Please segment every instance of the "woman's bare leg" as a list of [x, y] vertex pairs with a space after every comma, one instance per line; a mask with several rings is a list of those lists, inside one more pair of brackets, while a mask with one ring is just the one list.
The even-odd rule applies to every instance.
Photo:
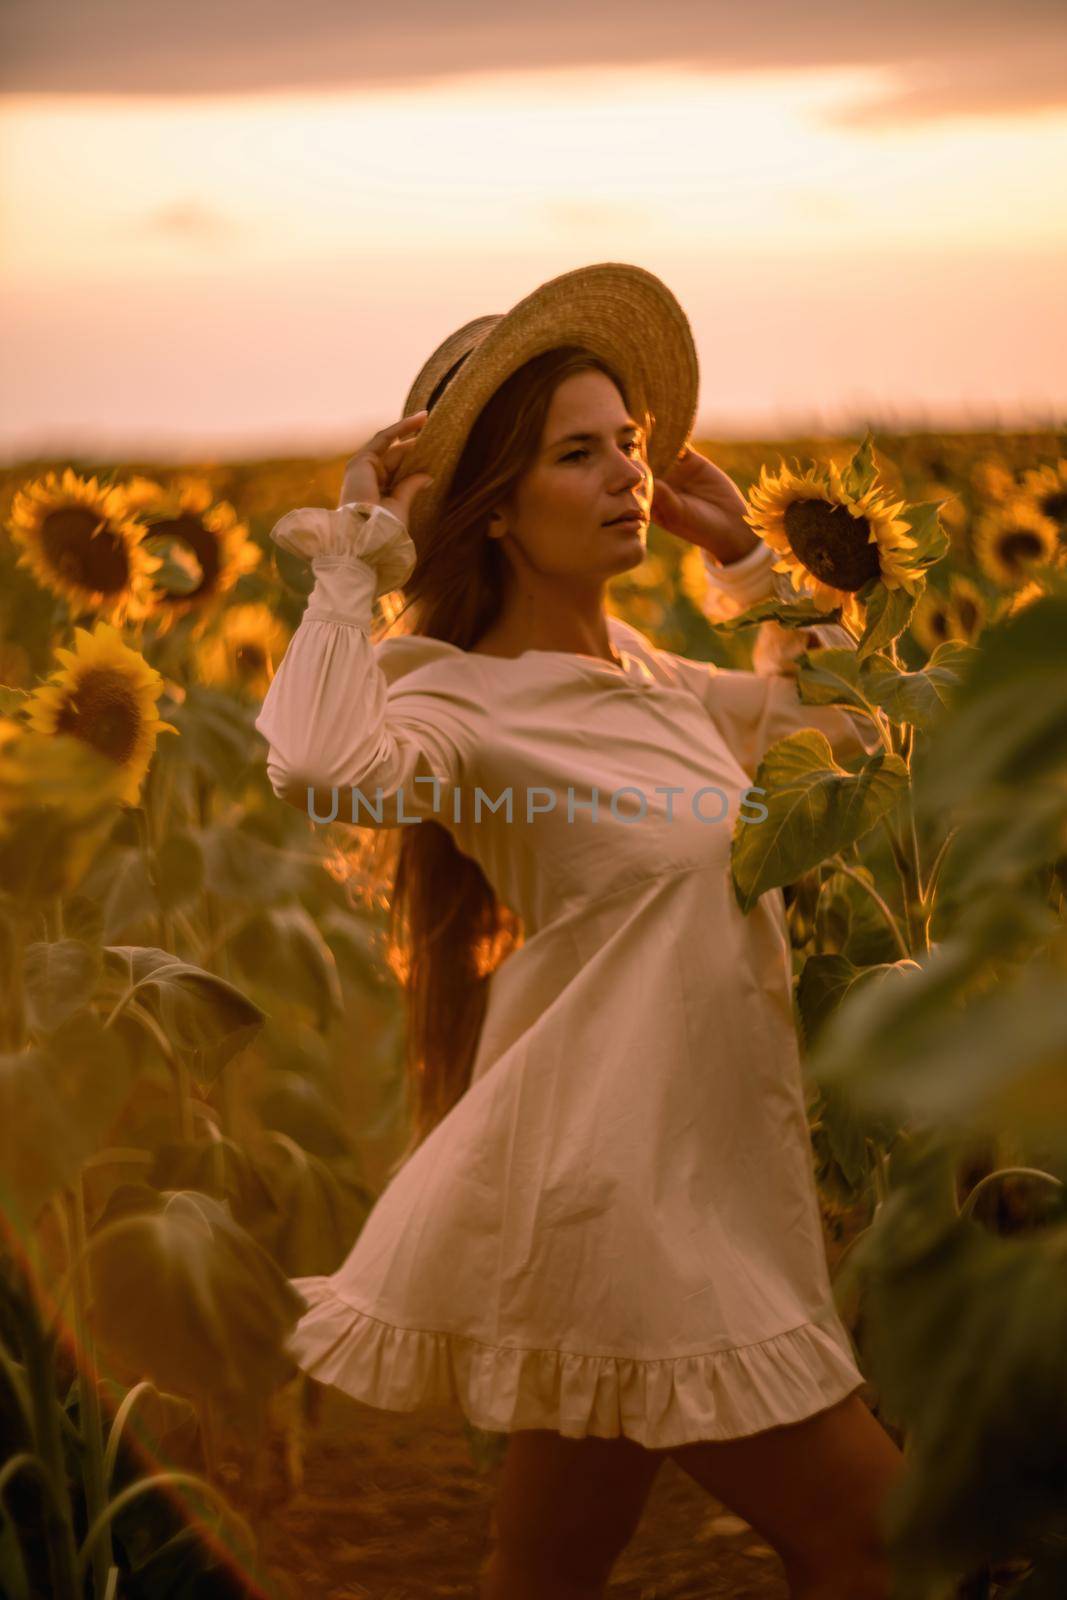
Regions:
[[890, 1567], [886, 1551], [883, 1520], [886, 1498], [904, 1468], [904, 1455], [855, 1391], [844, 1400], [804, 1421], [725, 1441], [699, 1441], [668, 1452], [693, 1479], [770, 1541], [785, 1564], [793, 1600], [886, 1600], [890, 1593]]
[[480, 1600], [599, 1600], [616, 1559], [634, 1533], [665, 1452], [651, 1452], [627, 1437], [568, 1439], [551, 1430], [529, 1429], [511, 1434], [504, 1459], [496, 1504], [496, 1545], [483, 1574]]

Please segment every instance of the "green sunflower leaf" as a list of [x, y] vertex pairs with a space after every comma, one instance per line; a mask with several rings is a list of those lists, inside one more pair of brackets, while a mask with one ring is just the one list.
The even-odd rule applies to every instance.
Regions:
[[203, 569], [190, 548], [182, 540], [167, 536], [154, 536], [150, 534], [145, 536], [143, 543], [152, 555], [160, 557], [162, 564], [152, 575], [153, 584], [171, 598], [180, 598], [195, 592], [204, 581]]
[[925, 569], [939, 562], [948, 552], [951, 541], [941, 524], [939, 515], [942, 502], [926, 502], [905, 507], [900, 515], [908, 524], [912, 538], [916, 540], [916, 548], [906, 552], [909, 565]]
[[805, 704], [844, 705], [873, 715], [876, 707], [885, 711], [895, 722], [913, 724], [925, 732], [935, 726], [961, 684], [976, 647], [957, 641], [943, 641], [922, 669], [909, 672], [897, 666], [888, 656], [876, 651], [861, 659], [856, 650], [829, 648], [810, 650], [797, 658], [796, 675], [799, 696]]
[[868, 429], [863, 440], [854, 453], [841, 475], [843, 486], [848, 494], [857, 498], [861, 496], [871, 488], [876, 480], [878, 471], [874, 456], [874, 444], [872, 431]]
[[747, 913], [765, 891], [797, 880], [802, 874], [861, 838], [897, 801], [908, 780], [908, 768], [902, 759], [881, 749], [866, 759], [855, 773], [837, 764], [825, 734], [810, 728], [790, 735], [771, 745], [758, 766], [755, 782], [765, 795], [762, 803], [769, 814], [758, 823], [746, 822], [741, 814], [735, 825], [730, 856], [734, 893], [741, 910]]
[[863, 661], [860, 676], [863, 689], [871, 701], [884, 710], [895, 722], [912, 724], [927, 733], [937, 724], [963, 682], [969, 659], [977, 653], [975, 647], [959, 641], [946, 641], [939, 645], [924, 667], [915, 671], [903, 671], [882, 654], [875, 654]]
[[804, 600], [792, 601], [770, 598], [759, 602], [738, 616], [711, 625], [715, 631], [729, 633], [739, 629], [770, 621], [797, 628], [810, 627], [817, 624], [839, 622], [841, 614], [839, 607], [828, 611]]
[[805, 1041], [810, 1047], [830, 1017], [854, 989], [873, 978], [884, 978], [887, 972], [907, 968], [917, 968], [918, 964], [910, 959], [864, 967], [858, 966], [841, 954], [828, 954], [809, 957], [801, 973], [797, 986], [797, 1003]]
[[12, 715], [20, 711], [29, 697], [29, 691], [15, 686], [0, 684], [0, 714], [5, 716]]
[[0, 1204], [15, 1234], [27, 1236], [39, 1213], [51, 1195], [74, 1182], [82, 1166], [105, 1141], [108, 1129], [124, 1104], [133, 1080], [133, 1064], [122, 1039], [84, 1010], [64, 1019], [40, 1046], [0, 1056]]
[[866, 604], [866, 625], [857, 646], [857, 655], [861, 660], [893, 642], [909, 625], [916, 600], [902, 588], [889, 589], [877, 578], [860, 590], [858, 598]]
[[796, 659], [796, 680], [799, 697], [803, 703], [819, 705], [844, 705], [873, 714], [873, 707], [879, 703], [870, 693], [866, 684], [866, 669], [875, 662], [882, 662], [893, 671], [898, 671], [887, 658], [878, 656], [862, 662], [853, 648], [817, 648], [803, 653]]
[[1067, 1080], [1062, 1067], [1067, 1011], [1063, 941], [1011, 973], [971, 940], [956, 939], [920, 960], [917, 968], [899, 962], [904, 985], [879, 985], [837, 1008], [821, 1030], [809, 1063], [816, 1083], [841, 1083], [861, 1115], [883, 1115], [945, 1128], [985, 1134], [1012, 1130], [1053, 1143], [1060, 1152], [1067, 1152]]
[[35, 1033], [53, 1033], [66, 1019], [87, 1005], [92, 996], [101, 965], [100, 949], [75, 938], [65, 938], [55, 942], [36, 941], [27, 945], [24, 954], [23, 975], [27, 1020]]
[[998, 788], [1005, 787], [1015, 811], [1035, 796], [1032, 786], [1047, 780], [1062, 786], [1067, 765], [1067, 598], [1045, 597], [983, 635], [982, 647], [969, 657], [969, 669], [957, 695], [952, 720], [922, 764], [921, 804], [935, 811], [966, 801], [972, 809], [978, 800], [994, 800]]
[[225, 979], [154, 947], [110, 946], [104, 948], [104, 959], [114, 993], [125, 1000], [133, 999], [156, 1020], [174, 1052], [180, 1056], [200, 1083], [207, 1083], [258, 1034], [267, 1014]]

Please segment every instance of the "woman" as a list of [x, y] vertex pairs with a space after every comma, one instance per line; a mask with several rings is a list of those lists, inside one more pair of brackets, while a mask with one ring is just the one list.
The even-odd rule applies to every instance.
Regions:
[[[506, 315], [469, 323], [436, 351], [415, 381], [402, 420], [380, 431], [349, 461], [338, 510], [294, 510], [272, 530], [276, 543], [311, 560], [316, 586], [259, 715], [274, 791], [298, 808], [402, 835], [392, 911], [406, 938], [415, 1139], [335, 1274], [294, 1280], [309, 1305], [290, 1343], [300, 1367], [368, 1403], [398, 1411], [452, 1398], [476, 1426], [509, 1434], [483, 1600], [599, 1596], [666, 1453], [775, 1545], [797, 1598], [888, 1594], [882, 1518], [901, 1454], [856, 1393], [864, 1380], [833, 1304], [820, 1222], [791, 1002], [791, 960], [781, 890], [742, 915], [731, 891], [728, 855], [735, 824], [761, 821], [754, 777], [766, 746], [797, 728], [818, 727], [842, 756], [874, 748], [858, 717], [800, 703], [787, 661], [810, 637], [763, 625], [758, 672], [723, 670], [664, 651], [604, 609], [605, 584], [642, 562], [649, 519], [702, 549], [719, 616], [773, 592], [772, 552], [751, 534], [737, 486], [686, 443], [695, 412], [698, 366], [683, 311], [658, 278], [637, 268], [605, 263], [552, 279]], [[373, 600], [402, 585], [411, 631], [371, 643]], [[823, 627], [812, 642], [846, 642], [843, 629]]]

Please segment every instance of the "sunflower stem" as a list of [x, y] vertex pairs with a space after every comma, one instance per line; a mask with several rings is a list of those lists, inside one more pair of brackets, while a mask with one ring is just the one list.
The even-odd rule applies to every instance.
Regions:
[[150, 1033], [157, 1043], [174, 1079], [176, 1113], [180, 1138], [187, 1142], [192, 1140], [194, 1132], [191, 1090], [188, 1069], [181, 1057], [172, 1047], [166, 1034], [149, 1012], [133, 999], [137, 985], [133, 985], [124, 992], [104, 1023], [105, 1028], [112, 1025], [120, 1011], [125, 1010]]
[[58, 894], [53, 897], [52, 906], [52, 925], [50, 931], [50, 940], [59, 942], [64, 936], [64, 924], [62, 895]]
[[[76, 1339], [79, 1380], [79, 1420], [81, 1441], [84, 1449], [83, 1478], [88, 1519], [92, 1524], [100, 1515], [108, 1501], [103, 1463], [102, 1417], [96, 1367], [95, 1342], [89, 1327], [88, 1312], [90, 1294], [85, 1255], [87, 1232], [83, 1173], [79, 1172], [72, 1187], [66, 1193], [75, 1265], [71, 1277], [73, 1321]], [[113, 1558], [110, 1525], [94, 1548], [92, 1561], [94, 1592], [104, 1595]]]
[[[930, 929], [931, 909], [924, 884], [923, 865], [918, 836], [911, 771], [916, 731], [914, 724], [909, 723], [901, 725], [899, 754], [908, 767], [909, 779], [907, 791], [903, 798], [905, 835], [896, 837], [905, 869], [902, 879], [905, 893], [905, 912], [909, 928], [909, 936], [913, 949], [930, 950]], [[894, 659], [900, 666], [895, 640], [892, 647]]]
[[888, 1172], [888, 1157], [881, 1144], [872, 1140], [871, 1147], [873, 1156], [872, 1177], [876, 1197], [872, 1221], [878, 1217], [879, 1213], [889, 1197], [890, 1190]]
[[944, 861], [951, 843], [960, 830], [959, 825], [954, 825], [948, 832], [938, 848], [927, 877], [924, 898], [924, 910], [932, 913], [935, 892], [941, 873]]
[[897, 920], [888, 904], [873, 886], [856, 870], [843, 861], [840, 856], [834, 856], [833, 861], [835, 870], [840, 870], [859, 884], [874, 901], [891, 931], [903, 957], [907, 959], [910, 955], [909, 948], [902, 934]]
[[[202, 952], [202, 961], [226, 980], [230, 979], [230, 964], [226, 946], [230, 931], [225, 917], [218, 914], [214, 895], [205, 886], [202, 898], [207, 937]], [[222, 1071], [218, 1088], [220, 1098], [219, 1111], [222, 1129], [231, 1136], [240, 1130], [241, 1120], [235, 1077], [236, 1060], [230, 1060]], [[212, 792], [210, 782], [202, 775], [196, 775], [196, 796], [199, 827], [203, 830], [210, 826], [212, 814]]]
[[891, 851], [900, 882], [903, 915], [907, 938], [907, 956], [914, 956], [916, 944], [920, 942], [916, 937], [916, 928], [913, 910], [915, 897], [913, 884], [914, 868], [909, 854], [888, 816], [883, 815], [881, 823], [889, 842]]
[[[913, 907], [917, 931], [922, 950], [929, 954], [931, 948], [930, 929], [932, 918], [932, 905], [923, 882], [922, 865], [914, 818], [912, 816], [911, 823], [912, 847], [915, 866], [916, 890]], [[909, 795], [909, 810], [911, 804]]]
[[[213, 897], [210, 890], [205, 886], [202, 892], [202, 905], [206, 935], [204, 954], [205, 961], [215, 955], [216, 918]], [[195, 791], [197, 822], [199, 829], [204, 830], [210, 825], [211, 815], [211, 800], [210, 785], [205, 777], [198, 773], [195, 777]]]
[[[156, 774], [156, 765], [153, 761], [146, 774], [142, 794], [142, 806], [138, 813], [141, 842], [145, 857], [146, 870], [158, 902], [158, 879], [156, 867], [158, 849], [163, 837], [165, 819], [162, 814]], [[174, 933], [170, 915], [163, 907], [159, 906], [156, 914], [157, 941], [160, 948], [170, 951], [174, 950]]]
[[10, 967], [6, 1026], [0, 1020], [0, 1037], [3, 1037], [6, 1049], [13, 1053], [21, 1052], [26, 1042], [25, 998], [23, 973], [25, 937], [24, 925], [21, 917], [12, 917], [10, 921], [11, 933]]
[[34, 1422], [34, 1447], [48, 1480], [49, 1492], [45, 1495], [43, 1520], [50, 1579], [50, 1591], [56, 1600], [77, 1600], [79, 1590], [72, 1509], [59, 1419], [61, 1412], [55, 1385], [54, 1338], [41, 1327], [29, 1275], [23, 1266], [26, 1304], [31, 1310], [19, 1327]]

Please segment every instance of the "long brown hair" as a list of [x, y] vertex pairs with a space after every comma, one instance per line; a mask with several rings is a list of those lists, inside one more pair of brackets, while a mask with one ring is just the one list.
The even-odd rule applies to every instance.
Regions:
[[[420, 826], [371, 831], [360, 852], [365, 882], [381, 884], [396, 863], [387, 899], [390, 914], [385, 956], [406, 995], [406, 1076], [411, 1138], [389, 1173], [401, 1166], [468, 1088], [494, 969], [523, 942], [521, 919], [498, 899], [478, 863], [460, 851], [446, 827], [428, 818]], [[568, 377], [589, 369], [601, 371], [614, 382], [631, 414], [648, 432], [651, 418], [632, 409], [638, 400], [606, 361], [580, 346], [566, 345], [541, 353], [516, 370], [497, 390], [473, 424], [455, 470], [443, 510], [403, 591], [404, 603], [397, 611], [382, 607], [390, 624], [404, 616], [404, 632], [424, 635], [470, 649], [500, 615], [509, 565], [499, 540], [488, 537], [489, 514], [498, 503], [507, 499], [539, 450], [548, 409], [557, 387]]]

